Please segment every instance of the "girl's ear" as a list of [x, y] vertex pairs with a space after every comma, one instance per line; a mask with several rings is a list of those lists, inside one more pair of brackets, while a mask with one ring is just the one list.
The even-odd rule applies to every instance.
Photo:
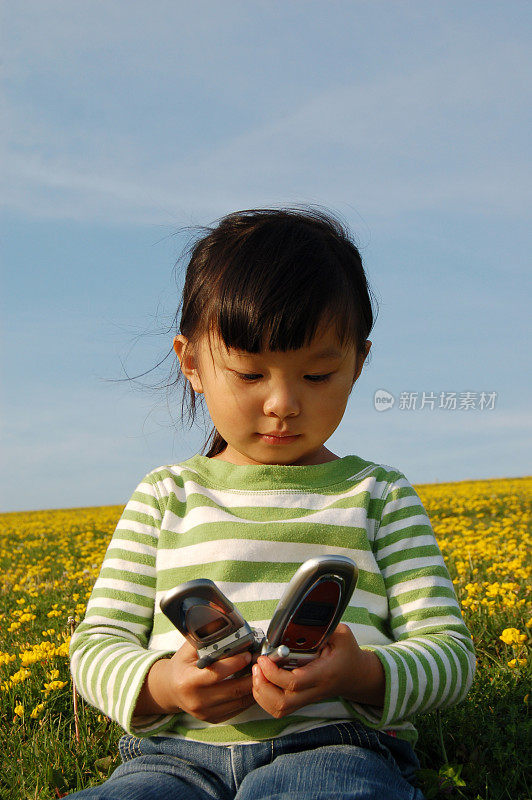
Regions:
[[190, 383], [195, 392], [199, 393], [203, 393], [203, 389], [200, 376], [198, 371], [197, 358], [195, 353], [187, 338], [180, 334], [173, 339], [173, 347], [180, 363], [181, 370], [185, 377]]

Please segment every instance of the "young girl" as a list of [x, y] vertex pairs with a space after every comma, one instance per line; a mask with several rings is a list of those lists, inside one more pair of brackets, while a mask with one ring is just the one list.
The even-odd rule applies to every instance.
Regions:
[[[419, 498], [401, 471], [352, 455], [336, 456], [325, 444], [339, 424], [369, 351], [373, 315], [370, 293], [358, 250], [338, 221], [315, 211], [256, 210], [230, 214], [193, 247], [185, 281], [180, 329], [173, 344], [190, 393], [192, 419], [197, 395], [203, 395], [215, 430], [207, 454], [153, 470], [138, 485], [119, 520], [83, 620], [71, 642], [72, 674], [82, 696], [126, 729], [119, 746], [123, 762], [104, 784], [78, 793], [78, 798], [115, 800], [309, 798], [423, 798], [415, 786], [414, 715], [463, 700], [471, 684], [475, 666], [473, 647], [428, 518]], [[247, 653], [227, 657], [200, 671], [195, 665], [196, 652], [159, 610], [163, 592], [193, 578], [212, 578], [252, 626], [266, 629], [287, 582], [305, 559], [330, 553], [350, 556], [359, 566], [359, 581], [342, 621], [317, 659], [289, 672], [264, 656], [239, 676], [252, 657]]]

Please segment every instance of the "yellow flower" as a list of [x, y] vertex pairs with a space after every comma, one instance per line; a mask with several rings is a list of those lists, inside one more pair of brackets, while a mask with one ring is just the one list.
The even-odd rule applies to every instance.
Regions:
[[31, 670], [24, 668], [22, 668], [13, 674], [10, 678], [11, 685], [16, 685], [14, 684], [20, 683], [26, 680], [31, 674]]
[[21, 666], [25, 667], [37, 662], [41, 659], [38, 653], [27, 651], [20, 654]]
[[14, 711], [15, 715], [22, 717], [24, 716], [24, 709], [23, 705], [19, 704], [15, 706]]
[[21, 627], [21, 626], [20, 622], [16, 621], [13, 621], [7, 630], [9, 631], [7, 632], [12, 632], [16, 630]]
[[42, 715], [42, 713], [45, 707], [45, 703], [40, 703], [34, 708], [30, 714], [31, 718], [35, 719]]
[[36, 615], [31, 613], [25, 612], [20, 616], [19, 621], [22, 622], [31, 621], [35, 619], [36, 619]]
[[516, 659], [515, 658], [508, 662], [507, 661], [508, 666], [512, 668], [516, 668], [518, 666], [524, 666], [528, 663], [526, 658], [522, 658]]
[[43, 690], [47, 696], [51, 691], [58, 690], [62, 688], [66, 685], [66, 681], [54, 680], [44, 684], [45, 689]]
[[527, 636], [521, 633], [518, 629], [514, 628], [506, 628], [498, 638], [508, 645], [521, 644], [527, 640]]

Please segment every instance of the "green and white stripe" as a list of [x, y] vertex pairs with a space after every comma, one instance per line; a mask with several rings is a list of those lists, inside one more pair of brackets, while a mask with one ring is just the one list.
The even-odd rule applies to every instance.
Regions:
[[[415, 742], [416, 733], [412, 720], [416, 714], [454, 703], [466, 696], [476, 667], [473, 646], [462, 618], [451, 581], [421, 501], [403, 474], [391, 467], [376, 464], [351, 456], [315, 466], [239, 466], [197, 455], [183, 463], [155, 469], [138, 485], [116, 528], [82, 622], [71, 641], [72, 675], [83, 697], [137, 736], [158, 735], [185, 737], [213, 743], [250, 742], [351, 718]], [[155, 661], [178, 650], [184, 640], [158, 608], [163, 592], [193, 578], [211, 578], [231, 600], [251, 625], [265, 630], [288, 581], [304, 560], [330, 552], [349, 556], [359, 565], [359, 582], [342, 620], [350, 626], [359, 644], [377, 653], [386, 673], [386, 698], [383, 710], [335, 698], [308, 706], [277, 721], [256, 705], [226, 723], [211, 725], [184, 714], [133, 718], [135, 703], [146, 674]]]

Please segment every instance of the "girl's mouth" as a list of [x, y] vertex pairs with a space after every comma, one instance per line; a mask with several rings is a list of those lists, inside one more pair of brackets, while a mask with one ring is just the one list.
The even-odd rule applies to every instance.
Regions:
[[295, 435], [265, 434], [258, 434], [264, 442], [268, 444], [288, 444], [294, 442], [299, 436], [299, 434]]

